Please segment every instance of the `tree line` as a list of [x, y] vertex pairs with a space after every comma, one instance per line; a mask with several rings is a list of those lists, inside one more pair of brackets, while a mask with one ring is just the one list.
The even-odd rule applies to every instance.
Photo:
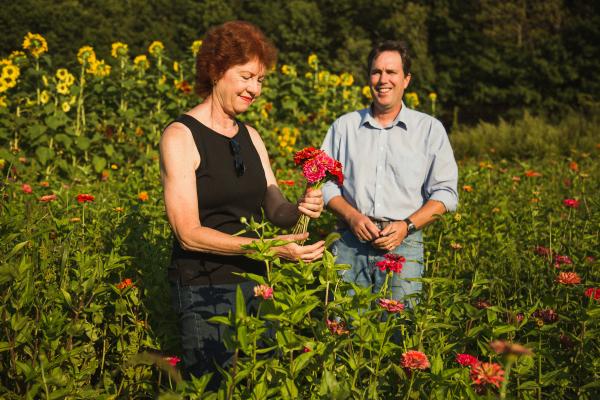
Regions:
[[558, 119], [568, 108], [590, 113], [600, 110], [600, 2], [557, 0], [422, 0], [415, 1], [399, 0], [156, 0], [149, 2], [142, 0], [60, 0], [49, 2], [42, 0], [2, 1], [0, 51], [3, 57], [21, 46], [24, 35], [29, 31], [42, 34], [47, 39], [54, 62], [63, 66], [74, 65], [78, 48], [87, 44], [93, 45], [100, 56], [109, 57], [111, 42], [120, 41], [129, 44], [132, 54], [146, 53], [150, 41], [161, 40], [172, 57], [178, 59], [190, 56], [189, 45], [213, 26], [230, 19], [243, 19], [259, 25], [280, 50], [279, 63], [304, 64], [309, 53], [316, 53], [324, 66], [338, 72], [348, 71], [353, 73], [358, 83], [366, 83], [365, 60], [372, 45], [384, 39], [401, 38], [408, 42], [413, 52], [412, 89], [420, 94], [423, 102], [428, 92], [437, 92], [444, 122], [472, 123], [481, 120], [492, 121], [519, 117], [525, 110]]

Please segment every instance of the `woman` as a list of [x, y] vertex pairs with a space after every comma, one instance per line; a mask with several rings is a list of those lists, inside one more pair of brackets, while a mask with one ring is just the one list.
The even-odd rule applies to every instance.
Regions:
[[[265, 146], [256, 130], [238, 121], [236, 116], [246, 111], [260, 94], [265, 72], [275, 64], [276, 50], [257, 27], [245, 22], [232, 21], [211, 29], [206, 36], [196, 61], [196, 93], [204, 100], [166, 128], [160, 141], [161, 171], [167, 216], [175, 237], [169, 275], [172, 286], [176, 308], [180, 315], [184, 367], [187, 372], [199, 376], [227, 363], [229, 356], [223, 345], [221, 327], [207, 322], [213, 315], [224, 315], [235, 306], [235, 286], [240, 285], [248, 300], [251, 296], [254, 284], [234, 274], [241, 272], [264, 273], [264, 264], [242, 256], [246, 251], [241, 247], [255, 240], [250, 236], [232, 236], [244, 228], [239, 218], [260, 220], [263, 208], [267, 219], [281, 227], [291, 227], [302, 213], [317, 219], [324, 208], [321, 190], [307, 191], [297, 205], [287, 202], [279, 189], [269, 161]], [[324, 250], [324, 241], [303, 247], [293, 242], [306, 239], [308, 234], [280, 236], [291, 243], [274, 248], [281, 258], [310, 262], [320, 258]], [[213, 379], [212, 388], [218, 383], [218, 379]]]

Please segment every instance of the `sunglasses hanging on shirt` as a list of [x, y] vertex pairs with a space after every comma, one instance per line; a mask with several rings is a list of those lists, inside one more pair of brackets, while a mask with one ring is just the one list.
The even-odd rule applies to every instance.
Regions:
[[232, 153], [234, 157], [234, 166], [238, 177], [243, 175], [246, 169], [246, 167], [241, 156], [240, 152], [241, 148], [239, 142], [234, 138], [229, 139], [230, 144], [230, 148]]

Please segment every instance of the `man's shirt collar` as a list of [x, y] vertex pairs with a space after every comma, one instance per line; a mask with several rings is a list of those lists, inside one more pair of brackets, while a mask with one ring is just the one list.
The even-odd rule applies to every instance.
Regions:
[[[369, 107], [363, 110], [360, 126], [363, 126], [367, 125], [373, 128], [379, 129], [383, 128], [379, 122], [374, 117], [371, 104]], [[407, 123], [408, 115], [410, 111], [402, 101], [402, 106], [400, 111], [389, 127], [398, 126], [402, 128], [407, 132]]]

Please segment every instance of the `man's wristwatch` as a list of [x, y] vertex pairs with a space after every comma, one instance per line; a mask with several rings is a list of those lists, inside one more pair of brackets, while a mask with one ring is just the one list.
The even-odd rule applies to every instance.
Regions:
[[408, 236], [417, 231], [417, 228], [413, 222], [408, 218], [407, 218], [403, 220], [407, 225], [407, 236]]

